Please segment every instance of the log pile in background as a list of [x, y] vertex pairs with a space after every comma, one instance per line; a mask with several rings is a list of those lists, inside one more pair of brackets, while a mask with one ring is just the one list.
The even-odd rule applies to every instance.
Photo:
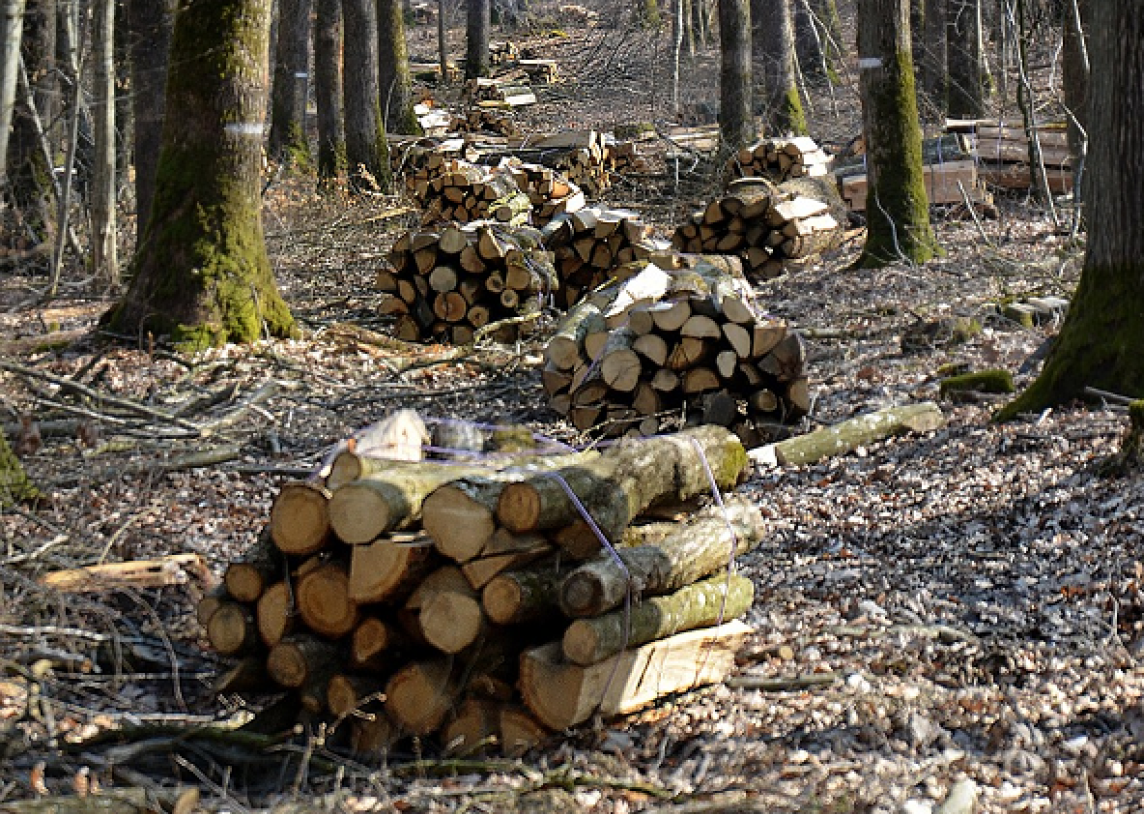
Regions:
[[492, 220], [504, 224], [521, 224], [529, 219], [532, 206], [529, 196], [521, 191], [511, 173], [502, 168], [489, 168], [458, 160], [451, 160], [436, 168], [429, 166], [430, 180], [423, 185], [415, 182], [414, 195], [423, 207], [423, 223], [427, 224], [444, 221], [467, 222], [482, 220]]
[[490, 151], [483, 156], [482, 160], [491, 164], [499, 163], [503, 158], [515, 158], [526, 163], [540, 164], [560, 171], [573, 183], [580, 187], [589, 198], [597, 198], [612, 185], [608, 165], [609, 148], [604, 134], [593, 130], [575, 130], [548, 136], [533, 137], [510, 141], [502, 152]]
[[726, 174], [729, 179], [763, 177], [778, 183], [793, 178], [826, 176], [830, 170], [830, 156], [810, 137], [802, 136], [789, 139], [765, 139], [740, 150], [727, 161]]
[[531, 83], [540, 84], [555, 84], [559, 78], [558, 68], [555, 60], [538, 58], [528, 59], [522, 58], [516, 62], [527, 75]]
[[552, 407], [583, 431], [597, 429], [604, 435], [651, 435], [677, 424], [684, 414], [687, 420], [730, 427], [750, 446], [756, 445], [768, 426], [794, 421], [807, 414], [810, 404], [803, 343], [782, 321], [761, 317], [752, 303], [750, 289], [736, 257], [658, 254], [637, 274], [615, 288], [609, 301], [595, 296], [572, 308], [547, 345], [542, 380]]
[[[762, 517], [754, 504], [728, 495], [723, 508], [698, 511], [681, 523], [644, 525], [636, 522], [655, 506], [678, 504], [710, 493], [710, 472], [722, 490], [732, 489], [745, 473], [748, 458], [737, 438], [721, 427], [698, 427], [673, 436], [626, 442], [604, 451], [501, 460], [501, 467], [369, 459], [347, 448], [333, 461], [330, 472], [360, 472], [356, 479], [287, 483], [275, 500], [266, 532], [246, 556], [227, 569], [228, 592], [204, 600], [198, 611], [214, 648], [237, 663], [216, 685], [219, 692], [289, 690], [298, 701], [299, 715], [324, 716], [364, 758], [377, 758], [405, 736], [436, 737], [441, 748], [462, 753], [489, 746], [514, 755], [593, 715], [628, 713], [665, 695], [724, 679], [749, 628], [734, 619], [745, 613], [753, 598], [752, 582], [729, 571], [729, 556], [754, 548], [762, 536]], [[560, 484], [571, 488], [624, 559], [622, 567], [608, 554]], [[628, 597], [629, 571], [643, 587], [641, 595]]]
[[566, 308], [578, 302], [588, 293], [613, 277], [620, 266], [645, 258], [659, 246], [649, 238], [649, 230], [635, 212], [591, 206], [564, 216], [558, 216], [545, 226], [542, 233], [545, 245], [552, 251], [560, 285], [557, 292], [556, 306]]
[[532, 205], [532, 222], [538, 226], [543, 226], [559, 215], [572, 213], [584, 208], [586, 204], [586, 198], [582, 190], [557, 171], [539, 164], [515, 163], [507, 165], [519, 188], [526, 193]]
[[510, 112], [477, 107], [470, 109], [466, 112], [453, 116], [451, 120], [451, 131], [458, 133], [490, 133], [508, 137], [513, 137], [518, 135], [516, 124]]
[[489, 107], [514, 108], [534, 104], [538, 101], [530, 85], [523, 81], [509, 81], [493, 78], [479, 77], [468, 81], [466, 88], [466, 94], [470, 102], [480, 107]]
[[505, 41], [501, 42], [489, 42], [489, 60], [491, 65], [502, 65], [515, 62], [520, 58], [520, 51], [517, 45], [511, 41]]
[[[510, 230], [487, 222], [464, 227], [455, 224], [406, 233], [398, 239], [389, 253], [390, 268], [378, 272], [377, 287], [391, 295], [382, 306], [383, 313], [395, 316], [394, 335], [406, 341], [435, 340], [463, 344], [472, 340], [475, 332], [487, 325], [539, 310], [558, 282], [548, 253], [541, 248], [538, 231], [523, 226]], [[518, 327], [509, 323], [498, 330], [497, 338], [502, 341], [515, 341]]]
[[[1023, 121], [1019, 119], [947, 121], [947, 129], [954, 132], [973, 134], [974, 151], [979, 162], [979, 172], [984, 182], [1000, 188], [1025, 190], [1030, 188], [1032, 181], [1029, 162], [1029, 142]], [[1039, 144], [1049, 190], [1056, 194], [1071, 192], [1074, 179], [1069, 153], [1066, 123], [1062, 121], [1040, 122], [1035, 131]]]
[[837, 246], [842, 236], [844, 224], [826, 201], [798, 193], [799, 186], [776, 186], [762, 179], [747, 179], [732, 183], [728, 193], [692, 215], [689, 221], [677, 227], [672, 238], [673, 249], [690, 253], [713, 253], [735, 255], [742, 259], [748, 276], [757, 279], [770, 279], [782, 273], [784, 260], [805, 258]]
[[622, 140], [611, 143], [608, 147], [608, 167], [610, 171], [620, 175], [637, 175], [649, 173], [649, 165], [647, 159], [639, 153], [636, 141]]

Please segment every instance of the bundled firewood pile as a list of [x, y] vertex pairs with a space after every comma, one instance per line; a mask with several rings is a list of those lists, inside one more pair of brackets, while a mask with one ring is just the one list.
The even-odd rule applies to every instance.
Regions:
[[793, 421], [807, 414], [810, 404], [803, 343], [783, 322], [759, 315], [737, 257], [660, 254], [639, 272], [610, 292], [610, 299], [599, 296], [588, 298], [571, 310], [547, 345], [542, 380], [552, 407], [583, 431], [597, 429], [604, 435], [652, 435], [686, 416], [690, 420], [730, 427], [753, 447], [767, 426]]
[[509, 112], [492, 109], [476, 107], [462, 113], [454, 115], [451, 120], [451, 131], [458, 133], [491, 133], [509, 137], [517, 136], [518, 132], [515, 121]]
[[[389, 252], [390, 268], [379, 271], [376, 282], [379, 289], [391, 295], [382, 306], [382, 313], [396, 316], [394, 335], [406, 341], [439, 340], [461, 345], [473, 340], [475, 333], [486, 326], [538, 311], [558, 282], [547, 252], [541, 247], [539, 231], [525, 227], [508, 229], [487, 222], [465, 226], [455, 224], [403, 234]], [[514, 342], [521, 327], [511, 321], [497, 328], [496, 339]]]
[[444, 221], [467, 222], [490, 219], [505, 224], [521, 224], [528, 220], [532, 205], [527, 194], [521, 191], [511, 173], [506, 168], [490, 168], [458, 160], [451, 160], [428, 170], [428, 181], [423, 186], [416, 177], [413, 187], [415, 197], [424, 209], [423, 222], [427, 224]]
[[586, 204], [586, 198], [581, 190], [558, 172], [539, 164], [516, 163], [507, 165], [519, 188], [527, 194], [532, 205], [532, 222], [538, 226], [544, 226], [557, 216], [563, 214], [570, 214], [584, 208]]
[[[226, 570], [224, 593], [203, 599], [198, 611], [214, 649], [237, 662], [215, 687], [221, 692], [289, 693], [299, 716], [326, 718], [362, 757], [377, 757], [410, 735], [460, 753], [489, 747], [516, 754], [594, 716], [629, 713], [665, 695], [722, 680], [734, 665], [734, 656], [750, 629], [739, 620], [754, 599], [751, 581], [732, 572], [730, 558], [757, 545], [764, 523], [756, 506], [733, 495], [676, 523], [643, 523], [657, 507], [678, 505], [710, 494], [712, 476], [721, 491], [733, 488], [746, 472], [747, 456], [737, 437], [721, 427], [698, 427], [675, 435], [629, 441], [603, 451], [501, 458], [492, 463], [371, 458], [366, 435], [344, 448], [313, 480], [285, 484], [274, 502], [267, 529], [255, 546]], [[620, 553], [602, 553], [605, 542]]]
[[728, 179], [760, 177], [767, 178], [777, 183], [785, 180], [807, 176], [814, 177], [824, 176], [829, 173], [831, 158], [812, 138], [804, 136], [788, 139], [765, 139], [740, 150], [728, 159], [726, 173]]
[[636, 213], [626, 210], [591, 207], [577, 210], [569, 215], [556, 217], [544, 227], [542, 234], [546, 247], [552, 251], [560, 285], [556, 293], [556, 306], [566, 308], [578, 302], [588, 293], [615, 276], [617, 269], [625, 264], [644, 259], [661, 246], [649, 238], [649, 230]]
[[788, 182], [787, 186], [776, 186], [762, 179], [746, 179], [732, 183], [726, 195], [709, 203], [704, 209], [695, 212], [687, 222], [677, 227], [672, 238], [672, 248], [689, 253], [714, 253], [735, 255], [743, 259], [748, 276], [758, 279], [770, 279], [782, 273], [784, 260], [805, 258], [837, 246], [844, 229], [838, 215], [826, 200], [799, 193], [809, 181]]
[[481, 107], [503, 107], [512, 108], [535, 104], [537, 99], [530, 85], [524, 81], [507, 81], [493, 78], [479, 77], [470, 80], [466, 86], [466, 94], [470, 102]]
[[[947, 130], [972, 134], [980, 175], [986, 183], [1005, 189], [1029, 189], [1032, 184], [1028, 134], [1021, 119], [948, 121]], [[1034, 130], [1039, 146], [1048, 189], [1055, 194], [1071, 192], [1074, 172], [1071, 167], [1067, 136], [1067, 126], [1064, 121], [1040, 122]]]
[[638, 152], [636, 141], [615, 141], [608, 146], [608, 166], [610, 170], [619, 175], [634, 174], [645, 174], [650, 171], [647, 159]]

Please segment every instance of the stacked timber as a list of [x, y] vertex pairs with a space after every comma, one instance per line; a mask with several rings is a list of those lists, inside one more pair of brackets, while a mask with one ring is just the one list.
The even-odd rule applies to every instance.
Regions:
[[[224, 592], [204, 599], [197, 611], [213, 647], [236, 664], [216, 685], [218, 692], [292, 692], [299, 714], [335, 721], [360, 756], [376, 758], [408, 736], [463, 754], [493, 744], [514, 755], [591, 716], [629, 713], [666, 695], [724, 679], [749, 628], [737, 620], [753, 602], [752, 583], [731, 571], [731, 559], [757, 546], [764, 527], [757, 505], [734, 496], [673, 523], [645, 523], [649, 510], [709, 495], [712, 477], [721, 490], [731, 490], [745, 474], [748, 456], [736, 437], [720, 427], [697, 427], [672, 436], [628, 441], [603, 451], [507, 458], [481, 464], [370, 458], [346, 446], [328, 469], [329, 477], [286, 484], [274, 501], [266, 531], [249, 551], [227, 568]], [[603, 540], [618, 548], [620, 561], [603, 551]]]
[[[376, 283], [379, 289], [391, 295], [382, 305], [383, 313], [395, 317], [394, 334], [405, 341], [446, 341], [462, 345], [472, 340], [476, 332], [486, 326], [538, 311], [558, 282], [549, 256], [541, 247], [538, 231], [525, 227], [507, 229], [500, 225], [485, 222], [466, 225], [452, 224], [403, 234], [395, 243], [388, 256], [391, 267], [378, 272]], [[514, 341], [520, 328], [512, 323], [497, 327], [495, 338], [501, 341]]]
[[521, 224], [529, 219], [532, 205], [527, 195], [521, 191], [511, 173], [502, 168], [490, 168], [458, 160], [446, 161], [425, 185], [414, 183], [414, 196], [424, 208], [423, 223], [450, 222], [468, 222], [480, 220], [491, 220], [504, 224]]
[[428, 196], [429, 184], [446, 173], [448, 162], [468, 159], [475, 154], [468, 148], [464, 139], [457, 137], [394, 137], [389, 139], [391, 167], [395, 176], [403, 179], [406, 191], [420, 202]]
[[532, 220], [535, 225], [544, 226], [559, 215], [568, 214], [581, 210], [586, 206], [586, 199], [582, 190], [557, 171], [539, 164], [514, 163], [507, 166], [518, 186], [527, 196], [532, 206]]
[[591, 291], [617, 275], [617, 270], [626, 264], [647, 258], [657, 245], [648, 238], [649, 230], [636, 213], [627, 210], [591, 207], [580, 209], [568, 215], [557, 216], [544, 227], [542, 234], [546, 246], [553, 254], [559, 285], [556, 300], [557, 307], [567, 308], [578, 302]]
[[[947, 129], [972, 134], [981, 177], [987, 184], [1005, 189], [1027, 190], [1031, 187], [1033, 175], [1030, 170], [1029, 133], [1021, 119], [947, 121]], [[1038, 142], [1048, 188], [1052, 193], [1059, 194], [1071, 192], [1074, 179], [1070, 159], [1067, 134], [1067, 124], [1063, 121], [1040, 122], [1032, 131]]]
[[652, 254], [653, 261], [614, 290], [609, 301], [594, 296], [572, 308], [547, 345], [542, 380], [552, 407], [583, 431], [594, 431], [607, 436], [656, 434], [684, 419], [729, 427], [753, 447], [769, 426], [791, 422], [807, 414], [810, 404], [803, 342], [784, 322], [759, 315], [737, 257]]
[[507, 137], [513, 137], [518, 135], [516, 124], [510, 112], [477, 107], [470, 109], [464, 113], [453, 116], [451, 120], [451, 131], [458, 133], [492, 133]]
[[609, 170], [620, 175], [641, 175], [649, 172], [649, 165], [647, 159], [638, 152], [637, 142], [628, 140], [622, 140], [611, 143], [608, 150]]
[[558, 68], [555, 60], [538, 58], [526, 59], [521, 58], [517, 62], [518, 66], [525, 72], [531, 83], [540, 84], [555, 84], [559, 78]]
[[573, 183], [580, 187], [589, 198], [597, 198], [612, 185], [607, 165], [609, 148], [604, 134], [593, 130], [574, 130], [552, 135], [522, 139], [506, 146], [503, 152], [490, 151], [483, 156], [485, 163], [495, 164], [505, 158], [515, 158], [526, 163], [540, 164], [560, 171]]
[[505, 41], [501, 42], [490, 42], [488, 54], [491, 65], [502, 65], [516, 62], [520, 57], [520, 50], [516, 44], [511, 41]]
[[479, 107], [512, 108], [535, 104], [538, 100], [527, 82], [519, 81], [515, 82], [492, 78], [479, 77], [469, 80], [465, 88], [468, 100]]
[[728, 159], [725, 172], [729, 179], [762, 177], [778, 183], [792, 178], [825, 176], [829, 174], [831, 158], [812, 138], [804, 136], [787, 139], [765, 139], [742, 149]]
[[784, 260], [805, 258], [837, 246], [843, 232], [843, 225], [823, 194], [816, 198], [801, 194], [799, 182], [787, 182], [795, 186], [776, 186], [762, 179], [747, 179], [733, 183], [726, 195], [709, 203], [676, 229], [672, 238], [673, 249], [690, 253], [713, 253], [735, 255], [742, 259], [748, 276], [757, 279], [770, 279], [782, 273]]

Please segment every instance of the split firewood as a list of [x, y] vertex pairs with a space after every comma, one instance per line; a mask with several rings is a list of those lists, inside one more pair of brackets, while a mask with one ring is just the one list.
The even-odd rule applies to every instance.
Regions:
[[579, 210], [567, 216], [557, 216], [543, 230], [545, 245], [552, 251], [560, 286], [557, 296], [557, 306], [569, 308], [594, 289], [615, 276], [618, 270], [626, 264], [643, 259], [662, 246], [649, 239], [647, 229], [635, 212], [593, 207]]
[[930, 432], [944, 425], [944, 416], [938, 406], [931, 401], [917, 404], [886, 408], [843, 421], [838, 424], [751, 450], [747, 455], [758, 465], [801, 465], [848, 452], [891, 436], [911, 432]]
[[736, 574], [720, 574], [683, 587], [671, 594], [649, 598], [631, 606], [598, 616], [576, 620], [566, 629], [562, 642], [564, 657], [573, 663], [585, 666], [604, 660], [624, 650], [681, 632], [725, 623], [746, 613], [754, 598], [754, 587], [750, 579]]
[[829, 174], [831, 159], [812, 138], [803, 136], [789, 139], [765, 139], [740, 150], [728, 159], [726, 173], [729, 178], [765, 177], [777, 182], [804, 176], [823, 176]]
[[761, 541], [764, 529], [762, 516], [757, 507], [748, 501], [727, 499], [722, 506], [712, 505], [694, 515], [656, 543], [618, 549], [620, 563], [612, 556], [601, 556], [580, 565], [564, 578], [560, 590], [560, 605], [565, 614], [573, 617], [596, 616], [621, 606], [629, 596], [634, 599], [671, 593], [729, 566], [734, 557], [751, 550]]
[[597, 713], [605, 717], [633, 712], [668, 694], [722, 681], [734, 667], [735, 655], [752, 628], [739, 621], [733, 621], [718, 627], [685, 632], [641, 646], [588, 666], [576, 665], [564, 660], [559, 641], [526, 651], [521, 658], [520, 687], [526, 705], [545, 726], [558, 731], [581, 723]]

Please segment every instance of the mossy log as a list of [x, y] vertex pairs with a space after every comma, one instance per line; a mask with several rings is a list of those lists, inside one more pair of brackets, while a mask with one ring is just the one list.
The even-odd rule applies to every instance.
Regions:
[[750, 606], [754, 597], [754, 587], [750, 579], [736, 574], [720, 574], [687, 586], [671, 594], [644, 600], [637, 604], [596, 617], [576, 620], [566, 629], [562, 644], [565, 659], [580, 665], [589, 665], [606, 659], [628, 648], [638, 646], [688, 630], [717, 625], [742, 616]]
[[890, 436], [912, 432], [928, 432], [942, 427], [945, 419], [939, 407], [932, 401], [917, 404], [891, 407], [869, 413], [799, 436], [751, 450], [748, 454], [754, 462], [764, 465], [803, 465], [848, 452]]
[[734, 667], [735, 655], [752, 628], [739, 621], [734, 621], [717, 627], [689, 631], [630, 650], [586, 667], [570, 663], [563, 658], [561, 644], [556, 642], [526, 651], [520, 661], [520, 688], [524, 701], [542, 724], [558, 731], [586, 721], [595, 714], [609, 716], [634, 712], [664, 696], [723, 680]]
[[[619, 549], [623, 567], [611, 556], [601, 556], [573, 570], [564, 580], [560, 588], [559, 601], [564, 614], [575, 617], [594, 616], [619, 607], [624, 601], [630, 588], [634, 596], [661, 595], [671, 593], [727, 566], [731, 558], [754, 548], [763, 537], [763, 518], [757, 507], [746, 499], [727, 499], [724, 509], [713, 505], [699, 512], [656, 544]], [[730, 538], [730, 531], [735, 533], [734, 543]]]
[[18, 503], [29, 502], [41, 496], [39, 491], [28, 477], [19, 459], [11, 448], [6, 434], [0, 429], [0, 508], [11, 506]]
[[1012, 376], [1009, 371], [1002, 369], [992, 369], [967, 373], [943, 379], [939, 386], [939, 392], [942, 397], [950, 397], [952, 394], [970, 392], [1004, 394], [1016, 392]]

